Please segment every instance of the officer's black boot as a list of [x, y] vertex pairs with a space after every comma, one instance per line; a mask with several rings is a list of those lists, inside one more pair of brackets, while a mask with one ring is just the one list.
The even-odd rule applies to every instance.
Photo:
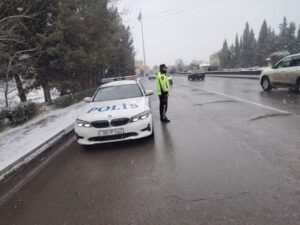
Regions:
[[166, 123], [170, 123], [170, 120], [166, 117], [165, 117], [161, 119], [161, 121]]

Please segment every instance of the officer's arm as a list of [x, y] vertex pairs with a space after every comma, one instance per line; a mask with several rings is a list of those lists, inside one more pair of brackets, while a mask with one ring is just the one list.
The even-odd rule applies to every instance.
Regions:
[[164, 94], [166, 94], [167, 95], [169, 90], [168, 87], [168, 82], [167, 84], [168, 80], [166, 76], [162, 76], [162, 85], [163, 83], [162, 87]]

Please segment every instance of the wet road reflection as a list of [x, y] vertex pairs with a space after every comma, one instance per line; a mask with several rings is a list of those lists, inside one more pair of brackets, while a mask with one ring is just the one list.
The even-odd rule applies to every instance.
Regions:
[[[174, 85], [170, 94], [170, 102], [168, 114], [171, 124], [161, 124], [159, 117], [157, 96], [151, 96], [154, 119], [155, 138], [96, 146], [85, 152], [74, 142], [36, 177], [0, 208], [0, 224], [30, 225], [35, 224], [51, 225], [56, 224], [150, 224], [208, 224], [212, 225], [227, 224], [255, 224], [259, 225], [274, 224], [300, 224], [300, 158], [299, 145], [300, 118], [296, 116], [300, 114], [299, 94], [282, 90], [275, 90], [269, 93], [262, 92], [256, 81], [208, 78], [205, 82], [188, 82], [186, 78], [181, 76], [174, 76]], [[275, 112], [270, 109], [247, 103], [249, 101], [292, 112], [287, 115]], [[155, 81], [144, 80], [145, 87], [154, 89]], [[239, 102], [238, 98], [247, 100]], [[232, 100], [229, 95], [237, 98]]]

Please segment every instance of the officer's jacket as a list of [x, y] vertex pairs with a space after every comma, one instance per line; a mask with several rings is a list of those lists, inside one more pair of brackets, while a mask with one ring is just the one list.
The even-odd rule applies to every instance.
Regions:
[[169, 85], [168, 77], [164, 74], [159, 72], [157, 75], [156, 80], [156, 84], [157, 94], [160, 95], [164, 94], [168, 94], [169, 90], [170, 90]]

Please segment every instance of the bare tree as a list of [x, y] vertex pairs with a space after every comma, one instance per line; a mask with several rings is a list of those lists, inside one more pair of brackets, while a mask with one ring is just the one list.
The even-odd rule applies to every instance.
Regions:
[[[20, 8], [17, 10], [22, 11], [22, 14], [10, 15], [0, 15], [0, 59], [2, 74], [2, 78], [1, 87], [3, 91], [5, 100], [5, 106], [8, 107], [9, 105], [8, 96], [11, 92], [15, 90], [10, 90], [9, 82], [14, 79], [17, 87], [18, 92], [21, 102], [26, 102], [26, 97], [25, 90], [23, 87], [19, 73], [21, 68], [25, 68], [22, 64], [22, 59], [26, 58], [29, 53], [36, 51], [36, 48], [30, 48], [26, 40], [22, 35], [22, 31], [25, 26], [23, 22], [24, 19], [31, 19], [36, 15], [28, 15], [31, 7], [27, 1], [26, 10], [24, 8]], [[0, 8], [4, 7], [3, 2], [0, 6]]]

